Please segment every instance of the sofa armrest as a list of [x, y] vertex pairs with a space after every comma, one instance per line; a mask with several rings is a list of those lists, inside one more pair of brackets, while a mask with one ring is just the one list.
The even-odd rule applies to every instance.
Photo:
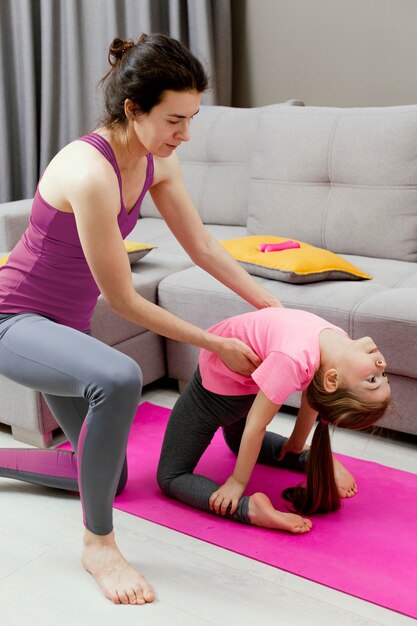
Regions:
[[28, 226], [30, 212], [33, 200], [31, 199], [26, 199], [17, 201], [0, 204], [0, 251], [8, 252], [14, 247]]

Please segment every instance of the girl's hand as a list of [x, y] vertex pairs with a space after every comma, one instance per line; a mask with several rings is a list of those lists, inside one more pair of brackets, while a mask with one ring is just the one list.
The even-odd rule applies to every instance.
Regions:
[[243, 493], [245, 488], [243, 484], [238, 482], [233, 476], [230, 476], [224, 484], [210, 496], [209, 502], [210, 510], [215, 510], [216, 513], [224, 516], [227, 512], [230, 504], [230, 509], [229, 513], [232, 515], [235, 513], [239, 500]]
[[297, 444], [296, 442], [291, 441], [291, 437], [286, 440], [286, 441], [282, 447], [281, 452], [279, 456], [278, 461], [282, 461], [287, 453], [301, 454], [306, 447], [307, 446]]
[[216, 352], [219, 357], [226, 365], [230, 369], [240, 374], [250, 376], [261, 363], [261, 359], [254, 353], [252, 349], [240, 340], [233, 338], [226, 338], [228, 339], [223, 339], [220, 347]]

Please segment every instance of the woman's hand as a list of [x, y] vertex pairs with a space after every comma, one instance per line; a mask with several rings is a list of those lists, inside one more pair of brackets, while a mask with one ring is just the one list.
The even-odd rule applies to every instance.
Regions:
[[228, 511], [230, 505], [230, 511], [228, 512], [232, 515], [235, 513], [239, 500], [243, 493], [245, 488], [245, 485], [239, 482], [231, 475], [221, 487], [211, 495], [209, 502], [210, 510], [215, 510], [216, 513], [224, 516]]
[[220, 346], [216, 351], [217, 356], [226, 364], [228, 368], [240, 374], [250, 376], [261, 363], [261, 359], [254, 353], [252, 349], [239, 339], [231, 338], [222, 339]]
[[267, 307], [273, 307], [284, 308], [284, 306], [280, 300], [273, 294], [269, 292], [269, 296], [265, 298], [265, 302]]

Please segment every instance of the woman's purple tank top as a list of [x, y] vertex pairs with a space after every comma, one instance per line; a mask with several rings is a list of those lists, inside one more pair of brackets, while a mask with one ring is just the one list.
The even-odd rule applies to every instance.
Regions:
[[[74, 214], [60, 211], [48, 204], [37, 190], [33, 202], [29, 225], [22, 237], [10, 254], [7, 264], [0, 268], [0, 313], [16, 313], [29, 312], [38, 313], [52, 319], [57, 322], [84, 332], [89, 330], [92, 317], [99, 293], [83, 252], [77, 230]], [[101, 136], [95, 133], [91, 133], [80, 138], [100, 151], [112, 165], [119, 181], [121, 209], [118, 215], [118, 223], [123, 239], [131, 232], [137, 222], [143, 198], [153, 182], [153, 158], [151, 154], [147, 154], [147, 165], [146, 178], [143, 189], [132, 210], [128, 214], [123, 202], [121, 177], [114, 153], [109, 143]]]

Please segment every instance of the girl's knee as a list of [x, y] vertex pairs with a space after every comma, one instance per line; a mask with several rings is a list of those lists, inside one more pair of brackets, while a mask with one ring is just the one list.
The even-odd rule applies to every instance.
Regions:
[[157, 470], [157, 477], [156, 475], [158, 485], [161, 490], [166, 496], [170, 496], [170, 487], [172, 479], [169, 475], [163, 468], [160, 463]]

